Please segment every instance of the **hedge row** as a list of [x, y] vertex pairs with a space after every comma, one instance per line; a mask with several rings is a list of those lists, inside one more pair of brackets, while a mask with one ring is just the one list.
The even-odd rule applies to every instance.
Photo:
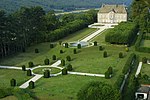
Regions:
[[118, 26], [114, 26], [116, 27], [110, 30], [109, 31], [106, 35], [105, 40], [107, 42], [109, 42], [113, 44], [126, 44], [130, 45], [133, 41], [136, 36], [136, 35], [138, 31], [137, 25], [135, 23], [131, 22], [124, 22], [120, 23]]
[[118, 76], [116, 83], [115, 81], [115, 87], [119, 90], [121, 86], [124, 79], [124, 75], [122, 74], [120, 76], [119, 74], [119, 78]]
[[140, 33], [140, 34], [137, 39], [135, 46], [135, 50], [141, 52], [150, 53], [150, 48], [148, 47], [141, 47], [140, 45], [143, 38], [144, 40], [144, 37], [143, 33]]

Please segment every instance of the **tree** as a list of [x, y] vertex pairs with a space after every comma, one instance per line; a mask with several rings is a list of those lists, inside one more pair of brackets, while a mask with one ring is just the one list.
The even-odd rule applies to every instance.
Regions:
[[73, 69], [71, 64], [68, 64], [66, 67], [68, 71], [72, 71]]
[[33, 61], [32, 63], [31, 60], [28, 64], [30, 68], [34, 67]]
[[74, 54], [77, 54], [77, 50], [75, 48], [73, 51]]
[[67, 75], [68, 73], [67, 74], [67, 70], [68, 69], [64, 68], [62, 70], [62, 75]]
[[52, 58], [54, 60], [56, 60], [56, 55], [53, 55]]
[[35, 49], [35, 53], [39, 53], [39, 50], [37, 49]]
[[103, 56], [105, 58], [108, 56], [106, 51], [104, 51]]
[[44, 61], [45, 66], [46, 65], [49, 65], [50, 63], [49, 59], [47, 57]]
[[61, 65], [64, 66], [65, 66], [65, 60], [62, 59], [61, 61]]
[[71, 61], [71, 57], [69, 56], [67, 56], [66, 59], [67, 61]]
[[16, 86], [16, 80], [15, 79], [12, 79], [11, 78], [10, 83], [12, 87]]
[[26, 71], [26, 66], [24, 65], [22, 65], [22, 71]]
[[81, 44], [78, 44], [77, 47], [79, 49], [81, 49]]
[[119, 54], [119, 58], [123, 58], [123, 53], [121, 51]]
[[94, 44], [94, 46], [97, 46], [97, 41], [95, 41]]
[[31, 81], [29, 83], [29, 89], [34, 89], [35, 87], [34, 83], [35, 82]]
[[45, 70], [44, 73], [44, 78], [49, 78], [50, 76], [50, 71], [49, 70]]
[[30, 69], [28, 70], [27, 71], [27, 76], [32, 76], [32, 73]]
[[65, 43], [65, 48], [68, 48], [69, 45], [67, 44], [69, 43]]
[[120, 95], [119, 91], [114, 88], [110, 85], [106, 84], [102, 82], [96, 81], [92, 81], [94, 82], [91, 82], [87, 84], [83, 87], [82, 87], [78, 93], [77, 94], [77, 99], [80, 100], [120, 100]]

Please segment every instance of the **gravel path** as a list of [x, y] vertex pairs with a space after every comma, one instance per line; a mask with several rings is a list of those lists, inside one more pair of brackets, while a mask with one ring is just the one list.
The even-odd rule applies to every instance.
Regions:
[[139, 62], [139, 63], [135, 76], [136, 78], [138, 76], [141, 70], [142, 66], [142, 62]]

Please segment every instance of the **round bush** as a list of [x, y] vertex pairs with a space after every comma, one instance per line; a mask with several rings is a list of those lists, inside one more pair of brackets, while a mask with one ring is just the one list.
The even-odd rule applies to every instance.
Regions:
[[128, 52], [129, 52], [129, 48], [126, 48], [125, 51]]
[[50, 71], [49, 70], [45, 70], [44, 73], [44, 78], [49, 78], [50, 76]]
[[50, 44], [50, 48], [54, 48], [54, 44]]
[[65, 60], [62, 59], [61, 61], [61, 65], [64, 66], [65, 66]]
[[105, 58], [108, 56], [106, 51], [104, 51], [103, 56]]
[[32, 76], [32, 73], [30, 69], [28, 70], [27, 71], [27, 76]]
[[62, 75], [67, 75], [68, 73], [67, 74], [67, 69], [65, 68], [63, 69], [62, 70]]
[[94, 46], [97, 46], [97, 41], [95, 41], [94, 44]]
[[53, 55], [52, 58], [54, 60], [56, 60], [56, 55]]
[[103, 49], [103, 47], [101, 46], [99, 46], [99, 50], [102, 51]]
[[69, 43], [65, 43], [65, 48], [68, 48], [69, 45], [67, 44]]
[[119, 54], [119, 58], [123, 58], [123, 53], [121, 51]]
[[72, 71], [73, 69], [71, 64], [68, 64], [66, 67], [68, 71]]
[[71, 57], [69, 56], [67, 56], [66, 59], [67, 61], [71, 61]]
[[22, 65], [22, 71], [26, 71], [26, 66], [24, 65]]
[[10, 83], [12, 87], [16, 86], [16, 80], [15, 79], [12, 79], [11, 78]]
[[34, 89], [35, 87], [34, 82], [32, 81], [29, 82], [29, 87], [30, 89]]
[[77, 54], [77, 50], [75, 48], [73, 51], [74, 54]]
[[28, 62], [29, 68], [35, 67], [34, 66], [33, 62], [29, 62], [29, 64]]
[[35, 53], [39, 53], [39, 50], [37, 49], [35, 49]]
[[81, 44], [78, 44], [77, 47], [79, 49], [81, 49]]
[[143, 63], [147, 63], [147, 58], [145, 57], [143, 57], [142, 60]]
[[60, 54], [64, 53], [63, 52], [63, 50], [60, 50]]
[[49, 59], [47, 57], [44, 61], [45, 66], [46, 65], [49, 65], [50, 63]]

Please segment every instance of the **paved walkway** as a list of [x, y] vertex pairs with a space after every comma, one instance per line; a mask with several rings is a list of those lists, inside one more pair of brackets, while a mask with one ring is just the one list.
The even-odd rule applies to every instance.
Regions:
[[[18, 67], [10, 66], [0, 66], [0, 68], [7, 69], [11, 69], [22, 70], [22, 67]], [[27, 70], [31, 68], [26, 68]]]
[[75, 72], [68, 72], [68, 74], [80, 75], [89, 76], [104, 77], [106, 76], [102, 74], [95, 74], [87, 73]]
[[150, 60], [149, 61], [148, 59], [147, 64], [150, 64]]
[[139, 62], [139, 63], [135, 76], [136, 78], [138, 76], [141, 70], [142, 66], [142, 62]]

